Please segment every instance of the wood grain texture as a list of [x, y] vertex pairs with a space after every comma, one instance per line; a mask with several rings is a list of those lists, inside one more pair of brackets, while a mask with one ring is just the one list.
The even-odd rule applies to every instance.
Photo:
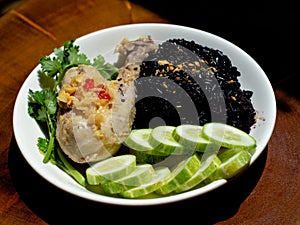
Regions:
[[[112, 212], [116, 216], [110, 219], [124, 223], [141, 216], [149, 222], [170, 222], [186, 217], [186, 223], [195, 223], [197, 219], [205, 224], [237, 224], [254, 225], [259, 224], [270, 225], [276, 224], [293, 225], [300, 224], [300, 174], [299, 166], [300, 162], [299, 139], [300, 130], [299, 126], [300, 98], [297, 85], [298, 79], [296, 73], [289, 74], [284, 78], [272, 79], [278, 107], [276, 126], [268, 146], [252, 167], [243, 174], [220, 189], [201, 197], [174, 204], [154, 207], [140, 207], [136, 208], [118, 207], [100, 204], [75, 197], [58, 189], [39, 176], [26, 162], [20, 152], [14, 139], [12, 125], [12, 116], [15, 98], [22, 84], [33, 68], [37, 65], [39, 58], [52, 52], [53, 48], [61, 46], [65, 41], [105, 28], [117, 25], [146, 22], [157, 22], [172, 23], [172, 16], [171, 20], [140, 4], [122, 0], [66, 0], [62, 1], [52, 0], [43, 1], [27, 0], [17, 7], [9, 11], [0, 18], [0, 64], [1, 68], [0, 79], [0, 188], [0, 224], [6, 225], [13, 224], [33, 224], [37, 225], [48, 224], [57, 224], [77, 222], [90, 222], [87, 214], [99, 215], [99, 221]], [[165, 217], [158, 218], [153, 215], [160, 215], [162, 211], [171, 213], [164, 213]]]

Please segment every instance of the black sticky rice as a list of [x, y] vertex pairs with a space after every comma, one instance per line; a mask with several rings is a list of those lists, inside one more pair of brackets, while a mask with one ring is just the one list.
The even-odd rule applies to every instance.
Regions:
[[[153, 52], [142, 62], [140, 76], [136, 83], [138, 100], [136, 103], [136, 117], [132, 128], [143, 128], [148, 127], [150, 122], [154, 117], [161, 117], [166, 125], [177, 125], [185, 123], [204, 125], [204, 124], [213, 120], [227, 123], [249, 133], [251, 128], [256, 123], [255, 116], [256, 114], [251, 99], [253, 92], [250, 90], [242, 90], [238, 77], [242, 75], [231, 62], [228, 56], [218, 49], [213, 49], [188, 40], [176, 38], [177, 39], [170, 39], [160, 44], [157, 50]], [[185, 109], [186, 99], [183, 94], [178, 92], [177, 84], [188, 94], [193, 103], [197, 113], [197, 122], [187, 115], [190, 109]], [[177, 85], [171, 85], [163, 79], [168, 79]]]

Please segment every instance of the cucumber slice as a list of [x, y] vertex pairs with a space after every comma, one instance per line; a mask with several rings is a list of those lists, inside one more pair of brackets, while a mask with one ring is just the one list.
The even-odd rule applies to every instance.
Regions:
[[239, 151], [235, 149], [230, 149], [220, 154], [219, 157], [222, 162], [218, 170], [218, 172], [219, 176], [226, 179], [231, 178], [238, 174], [246, 168], [249, 164], [251, 159], [251, 155], [248, 151], [242, 150]]
[[141, 151], [130, 149], [129, 152], [134, 155], [136, 156], [136, 162], [140, 164], [154, 164], [158, 163], [162, 161], [170, 155], [163, 155], [158, 153], [154, 151]]
[[218, 158], [216, 154], [212, 154], [214, 155], [207, 155], [209, 156], [204, 155], [201, 160], [201, 165], [198, 171], [189, 179], [183, 184], [178, 187], [175, 191], [177, 193], [183, 192], [191, 189], [202, 182], [204, 180], [217, 170], [219, 166], [221, 163], [220, 159]]
[[122, 178], [115, 181], [104, 182], [102, 185], [103, 190], [107, 193], [112, 194], [116, 194], [129, 189], [135, 187], [139, 186], [152, 180], [155, 174], [155, 170], [151, 164], [143, 164], [139, 165], [136, 165], [135, 170], [128, 175], [123, 177]]
[[139, 151], [149, 151], [153, 149], [148, 140], [152, 131], [152, 129], [150, 128], [147, 128], [143, 129], [136, 129], [132, 130], [128, 136], [125, 140], [125, 144], [131, 149]]
[[153, 128], [153, 129], [149, 138], [149, 142], [152, 147], [153, 145], [153, 151], [159, 152], [160, 153], [164, 155], [173, 154], [186, 154], [182, 145], [177, 142], [173, 137], [173, 132], [176, 128], [173, 126], [160, 126]]
[[225, 124], [223, 123], [212, 122], [208, 123], [203, 126], [202, 133], [203, 137], [213, 142], [227, 148], [244, 149], [252, 149], [256, 147], [256, 141], [252, 136], [241, 130], [230, 125]]
[[204, 152], [208, 144], [209, 144], [213, 143], [206, 139], [202, 136], [202, 126], [195, 125], [189, 124], [185, 124], [177, 126], [173, 133], [173, 135], [174, 139], [191, 152], [196, 151], [200, 152]]
[[213, 181], [220, 179], [228, 179], [233, 177], [237, 175], [243, 171], [245, 169], [246, 169], [249, 164], [251, 159], [251, 155], [248, 151], [244, 150], [233, 149], [229, 149], [221, 153], [218, 156], [221, 161], [221, 163], [218, 169], [205, 180], [204, 181], [205, 185]]
[[133, 155], [128, 154], [126, 155], [121, 155], [109, 158], [102, 161], [96, 163], [87, 168], [86, 171], [87, 182], [92, 185], [97, 185], [106, 181], [115, 180], [119, 179], [129, 174], [134, 171], [136, 164], [136, 157]]
[[152, 130], [151, 128], [145, 129], [138, 129], [132, 130], [128, 137], [126, 138], [125, 143], [130, 149], [129, 152], [137, 157], [136, 158], [137, 163], [143, 164], [144, 163], [155, 164], [165, 159], [169, 154], [167, 154], [153, 150], [153, 147], [150, 145], [149, 140]]
[[151, 181], [140, 186], [133, 188], [127, 190], [119, 193], [120, 196], [126, 198], [136, 198], [141, 197], [156, 191], [163, 183], [163, 182], [171, 173], [170, 169], [167, 167], [157, 167], [155, 170], [156, 175], [155, 176]]
[[218, 152], [218, 156], [221, 161], [221, 162], [225, 162], [241, 151], [240, 149], [231, 149], [223, 148]]
[[182, 185], [194, 175], [200, 168], [201, 162], [200, 163], [201, 160], [197, 154], [196, 153], [182, 161], [171, 171], [171, 175], [164, 183], [160, 188], [155, 191], [158, 194], [165, 195], [172, 192], [173, 191]]

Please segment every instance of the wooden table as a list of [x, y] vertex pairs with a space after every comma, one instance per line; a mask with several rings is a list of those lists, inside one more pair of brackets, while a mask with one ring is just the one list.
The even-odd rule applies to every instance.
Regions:
[[[300, 172], [299, 130], [300, 112], [298, 79], [299, 73], [299, 58], [294, 57], [295, 40], [293, 32], [295, 27], [299, 27], [295, 7], [283, 4], [270, 6], [261, 2], [253, 2], [245, 7], [227, 3], [217, 4], [203, 3], [197, 6], [191, 1], [185, 1], [185, 5], [173, 6], [157, 1], [97, 0], [62, 0], [49, 0], [45, 1], [27, 0], [16, 8], [11, 10], [0, 18], [0, 64], [2, 69], [0, 75], [0, 199], [0, 224], [58, 224], [78, 222], [127, 222], [169, 223], [180, 220], [187, 224], [195, 223], [202, 224], [247, 224], [254, 225], [267, 224], [293, 225], [300, 224]], [[52, 52], [53, 48], [61, 46], [66, 41], [106, 27], [140, 22], [155, 22], [174, 23], [191, 26], [217, 34], [235, 43], [255, 58], [265, 71], [271, 81], [276, 95], [278, 111], [275, 130], [266, 149], [250, 169], [233, 181], [213, 192], [196, 198], [172, 204], [153, 207], [140, 207], [136, 208], [111, 206], [85, 200], [66, 193], [45, 181], [29, 166], [22, 156], [14, 140], [12, 125], [12, 117], [14, 102], [20, 87], [33, 68], [37, 65], [39, 58]]]

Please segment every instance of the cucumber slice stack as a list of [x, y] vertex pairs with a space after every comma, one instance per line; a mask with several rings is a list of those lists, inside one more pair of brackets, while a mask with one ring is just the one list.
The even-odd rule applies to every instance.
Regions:
[[145, 129], [137, 129], [132, 131], [125, 141], [125, 145], [130, 148], [130, 153], [135, 155], [137, 163], [147, 163], [154, 164], [158, 163], [162, 161], [171, 155], [175, 155], [179, 156], [187, 153], [184, 147], [178, 142], [174, 139], [173, 134], [175, 127], [171, 126], [159, 126], [152, 129], [151, 128]]
[[211, 154], [213, 155], [207, 155], [209, 156], [204, 155], [201, 160], [201, 165], [200, 167], [194, 175], [184, 183], [178, 187], [176, 188], [175, 192], [178, 193], [186, 191], [191, 189], [202, 182], [217, 170], [221, 163], [221, 161], [217, 156], [216, 154]]
[[149, 182], [144, 184], [137, 187], [132, 188], [122, 192], [120, 194], [121, 197], [130, 198], [136, 198], [141, 197], [156, 191], [163, 183], [164, 181], [170, 174], [171, 173], [168, 167], [159, 167], [155, 169], [156, 174], [155, 177]]
[[125, 140], [125, 145], [130, 148], [130, 153], [136, 156], [136, 160], [138, 163], [155, 164], [165, 159], [170, 154], [166, 154], [155, 150], [153, 146], [150, 144], [149, 139], [153, 129], [149, 128], [145, 129], [138, 129], [132, 130], [130, 134]]
[[163, 195], [164, 195], [168, 194], [176, 189], [181, 185], [182, 185], [187, 181], [199, 170], [201, 162], [200, 163], [201, 160], [197, 154], [195, 154], [180, 162], [172, 171], [171, 175], [164, 183], [156, 192], [157, 193]]
[[117, 194], [134, 187], [136, 187], [151, 181], [155, 175], [155, 171], [151, 164], [142, 164], [140, 165], [136, 165], [135, 170], [128, 175], [114, 181], [104, 182], [102, 185], [103, 190], [107, 193], [112, 194]]
[[237, 175], [243, 171], [249, 164], [251, 159], [251, 155], [248, 151], [244, 150], [234, 149], [228, 149], [228, 150], [221, 152], [223, 153], [218, 154], [218, 158], [220, 159], [221, 163], [215, 172], [205, 180], [204, 179], [204, 183], [210, 183], [218, 179], [228, 179], [233, 177]]
[[[130, 150], [130, 154], [120, 155], [98, 162], [91, 166], [86, 170], [86, 174], [89, 185], [96, 187], [98, 185], [106, 194], [126, 198], [147, 198], [148, 194], [152, 193], [156, 196], [162, 196], [184, 192], [196, 188], [201, 187], [219, 179], [229, 179], [234, 177], [241, 173], [249, 164], [253, 153], [256, 147], [256, 140], [250, 135], [232, 126], [226, 124], [211, 122], [202, 126], [186, 124], [175, 127], [173, 126], [159, 126], [155, 128], [139, 129], [132, 130], [131, 134], [126, 138], [125, 143]], [[176, 158], [175, 163], [164, 165], [156, 164], [165, 159], [167, 163], [169, 155]]]

